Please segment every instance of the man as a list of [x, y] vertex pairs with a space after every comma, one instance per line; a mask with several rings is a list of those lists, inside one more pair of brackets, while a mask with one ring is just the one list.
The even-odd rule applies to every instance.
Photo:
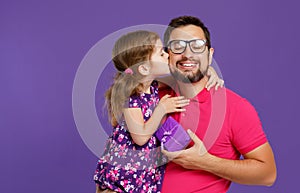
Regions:
[[272, 150], [262, 129], [261, 123], [255, 110], [251, 104], [247, 101], [228, 89], [221, 89], [208, 91], [204, 86], [207, 82], [207, 70], [212, 61], [214, 50], [211, 46], [210, 41], [210, 35], [206, 26], [197, 18], [189, 16], [184, 16], [173, 19], [170, 23], [168, 28], [165, 33], [164, 40], [168, 50], [170, 63], [169, 65], [171, 73], [176, 80], [176, 85], [174, 88], [173, 95], [182, 95], [190, 99], [190, 105], [186, 108], [186, 112], [173, 115], [184, 128], [189, 129], [188, 132], [194, 143], [186, 149], [178, 152], [169, 152], [163, 149], [163, 153], [168, 156], [171, 161], [167, 165], [166, 171], [163, 184], [163, 193], [186, 193], [190, 192], [213, 193], [217, 193], [226, 192], [230, 185], [231, 181], [242, 184], [271, 186], [274, 182], [276, 178], [276, 167]]

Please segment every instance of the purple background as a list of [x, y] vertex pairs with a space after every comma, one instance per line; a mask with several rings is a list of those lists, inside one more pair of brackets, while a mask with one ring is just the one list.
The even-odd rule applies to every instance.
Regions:
[[300, 61], [299, 56], [299, 2], [290, 0], [282, 1], [263, 1], [259, 0], [245, 1], [234, 0], [222, 1], [172, 1], [168, 2], [144, 1], [112, 1], [104, 3], [96, 0], [85, 1], [81, 0], [75, 1], [68, 0], [54, 1], [0, 1], [0, 107], [1, 111], [0, 120], [1, 131], [0, 138], [1, 159], [0, 163], [0, 193], [15, 193], [28, 192], [32, 193], [95, 192], [92, 177], [97, 158], [85, 145], [79, 135], [74, 122], [72, 111], [72, 87], [76, 71], [83, 57], [94, 44], [102, 38], [115, 31], [128, 26], [143, 24], [167, 24], [171, 18], [185, 14], [198, 16], [206, 23], [212, 34], [212, 43], [215, 50], [215, 58], [219, 65], [227, 87], [248, 99], [256, 108], [260, 116], [267, 135], [274, 150], [278, 168], [278, 179], [272, 188], [232, 184], [229, 193], [244, 192], [271, 193], [298, 193], [300, 167], [299, 166], [299, 108], [298, 75]]

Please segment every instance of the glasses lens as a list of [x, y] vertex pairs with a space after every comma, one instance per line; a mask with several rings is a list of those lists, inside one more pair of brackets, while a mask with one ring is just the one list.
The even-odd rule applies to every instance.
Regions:
[[198, 40], [194, 40], [190, 42], [190, 46], [193, 52], [200, 53], [198, 52], [203, 52], [205, 48], [206, 45], [204, 40], [196, 39]]
[[175, 40], [171, 42], [170, 43], [170, 48], [173, 53], [181, 53], [185, 50], [187, 43], [185, 41], [181, 40]]
[[186, 48], [186, 47], [188, 43], [190, 47], [192, 51], [192, 52], [196, 53], [200, 53], [204, 52], [204, 51], [206, 47], [206, 41], [204, 40], [199, 39], [195, 39], [195, 40], [188, 41], [182, 40], [174, 40], [170, 42], [169, 47], [171, 51], [175, 54], [180, 54], [184, 52]]

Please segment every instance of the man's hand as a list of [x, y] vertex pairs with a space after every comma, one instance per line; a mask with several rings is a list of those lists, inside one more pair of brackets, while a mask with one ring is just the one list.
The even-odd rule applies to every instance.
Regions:
[[197, 170], [202, 169], [201, 164], [206, 162], [209, 158], [209, 154], [206, 149], [203, 143], [192, 131], [189, 130], [187, 131], [192, 140], [193, 140], [194, 144], [193, 146], [187, 149], [179, 151], [173, 152], [169, 152], [163, 149], [162, 148], [162, 153], [164, 153], [169, 159], [170, 160], [177, 164], [178, 164], [187, 169], [192, 169]]
[[173, 152], [169, 152], [163, 149], [162, 151], [170, 160], [178, 164], [187, 169], [199, 170], [203, 170], [212, 173], [216, 175], [234, 182], [242, 184], [255, 185], [264, 185], [269, 186], [273, 184], [276, 178], [276, 166], [272, 150], [268, 142], [260, 146], [248, 153], [244, 155], [245, 159], [241, 160], [234, 160], [217, 157], [208, 153], [203, 143], [195, 134], [188, 130], [188, 132], [195, 144], [191, 147], [187, 149], [181, 151]]

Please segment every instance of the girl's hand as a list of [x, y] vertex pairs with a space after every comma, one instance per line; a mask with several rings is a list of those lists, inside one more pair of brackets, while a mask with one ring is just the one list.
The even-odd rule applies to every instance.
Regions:
[[186, 109], [181, 108], [189, 104], [189, 99], [185, 99], [184, 96], [173, 97], [169, 97], [171, 96], [167, 94], [168, 95], [163, 96], [160, 100], [158, 107], [161, 107], [162, 109], [165, 113], [166, 114], [174, 112], [184, 112], [185, 110]]
[[223, 87], [224, 85], [224, 80], [220, 79], [218, 75], [214, 69], [213, 67], [209, 66], [207, 73], [207, 75], [209, 79], [205, 87], [206, 87], [208, 91], [209, 90], [213, 87], [215, 86], [215, 90], [219, 89], [217, 88], [219, 87]]

